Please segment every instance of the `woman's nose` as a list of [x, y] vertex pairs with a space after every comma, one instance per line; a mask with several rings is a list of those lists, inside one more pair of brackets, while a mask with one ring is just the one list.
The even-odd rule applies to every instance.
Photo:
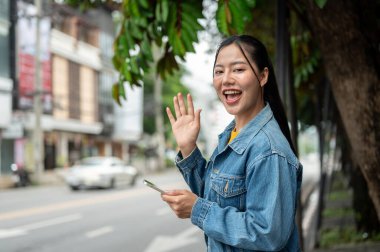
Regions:
[[234, 80], [235, 81], [230, 71], [225, 71], [225, 72], [222, 79], [222, 84], [225, 85], [229, 85], [234, 84]]

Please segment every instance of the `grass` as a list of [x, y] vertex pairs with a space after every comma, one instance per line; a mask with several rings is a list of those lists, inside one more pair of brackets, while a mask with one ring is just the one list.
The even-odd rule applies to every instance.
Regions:
[[341, 217], [342, 218], [352, 216], [354, 216], [355, 213], [353, 209], [351, 208], [334, 208], [336, 209], [330, 208], [328, 208], [323, 211], [322, 216], [325, 218]]
[[356, 227], [350, 227], [338, 228], [339, 227], [331, 229], [325, 230], [323, 230], [321, 235], [320, 246], [323, 248], [327, 248], [343, 244], [355, 244], [364, 242], [368, 241], [375, 242], [379, 242], [380, 240], [380, 233], [370, 235], [367, 233], [363, 232], [359, 232], [354, 228]]

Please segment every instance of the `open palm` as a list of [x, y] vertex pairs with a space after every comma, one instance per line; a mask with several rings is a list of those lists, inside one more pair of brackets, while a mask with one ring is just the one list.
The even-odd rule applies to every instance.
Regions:
[[168, 115], [177, 144], [181, 151], [183, 156], [185, 157], [189, 155], [196, 145], [196, 141], [198, 137], [200, 129], [200, 109], [194, 112], [194, 108], [192, 98], [190, 94], [187, 95], [188, 108], [186, 107], [183, 96], [180, 92], [178, 95], [173, 98], [174, 107], [175, 111], [175, 118], [170, 109], [166, 108], [167, 115]]

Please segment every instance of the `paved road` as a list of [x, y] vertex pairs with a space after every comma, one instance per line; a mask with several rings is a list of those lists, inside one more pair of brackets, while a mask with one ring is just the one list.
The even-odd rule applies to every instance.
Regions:
[[[40, 187], [0, 191], [0, 251], [9, 252], [24, 251], [33, 252], [52, 251], [57, 252], [64, 251], [99, 252], [110, 251], [115, 252], [120, 251], [141, 252], [180, 251], [184, 252], [205, 251], [205, 247], [202, 232], [187, 220], [179, 220], [161, 200], [157, 192], [138, 183], [136, 187], [111, 190], [95, 190], [72, 192], [64, 186]], [[186, 188], [178, 172], [172, 172], [148, 177], [165, 189], [178, 188]]]
[[[161, 201], [158, 192], [144, 186], [141, 177], [140, 182], [135, 187], [110, 190], [94, 190], [73, 192], [64, 186], [53, 186], [33, 187], [0, 191], [0, 252], [16, 252], [71, 251], [90, 252], [105, 251], [116, 252], [120, 251], [135, 252], [157, 252], [170, 251], [183, 252], [206, 251], [202, 232], [191, 224], [189, 220], [180, 220], [172, 213], [167, 205]], [[319, 177], [318, 159], [312, 156], [302, 160], [304, 165], [304, 173], [303, 188], [304, 192], [311, 193], [312, 197], [308, 202], [308, 208], [304, 210], [303, 230], [306, 237], [305, 241], [307, 249], [312, 247], [315, 230], [316, 193], [311, 190], [318, 181]], [[164, 189], [187, 188], [179, 172], [174, 170], [162, 174], [146, 177]]]

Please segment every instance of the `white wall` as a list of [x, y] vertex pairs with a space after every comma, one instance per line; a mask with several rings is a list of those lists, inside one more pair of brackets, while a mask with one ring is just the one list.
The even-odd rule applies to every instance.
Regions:
[[10, 124], [11, 120], [12, 100], [11, 89], [12, 91], [13, 85], [12, 80], [10, 79], [0, 77], [0, 105], [1, 103], [0, 110], [0, 128], [5, 128]]
[[114, 108], [114, 114], [115, 118], [113, 139], [117, 140], [134, 141], [138, 141], [142, 137], [143, 131], [143, 87], [136, 87], [132, 90], [129, 84], [125, 84], [125, 88], [127, 100], [122, 100], [122, 107], [115, 103]]

